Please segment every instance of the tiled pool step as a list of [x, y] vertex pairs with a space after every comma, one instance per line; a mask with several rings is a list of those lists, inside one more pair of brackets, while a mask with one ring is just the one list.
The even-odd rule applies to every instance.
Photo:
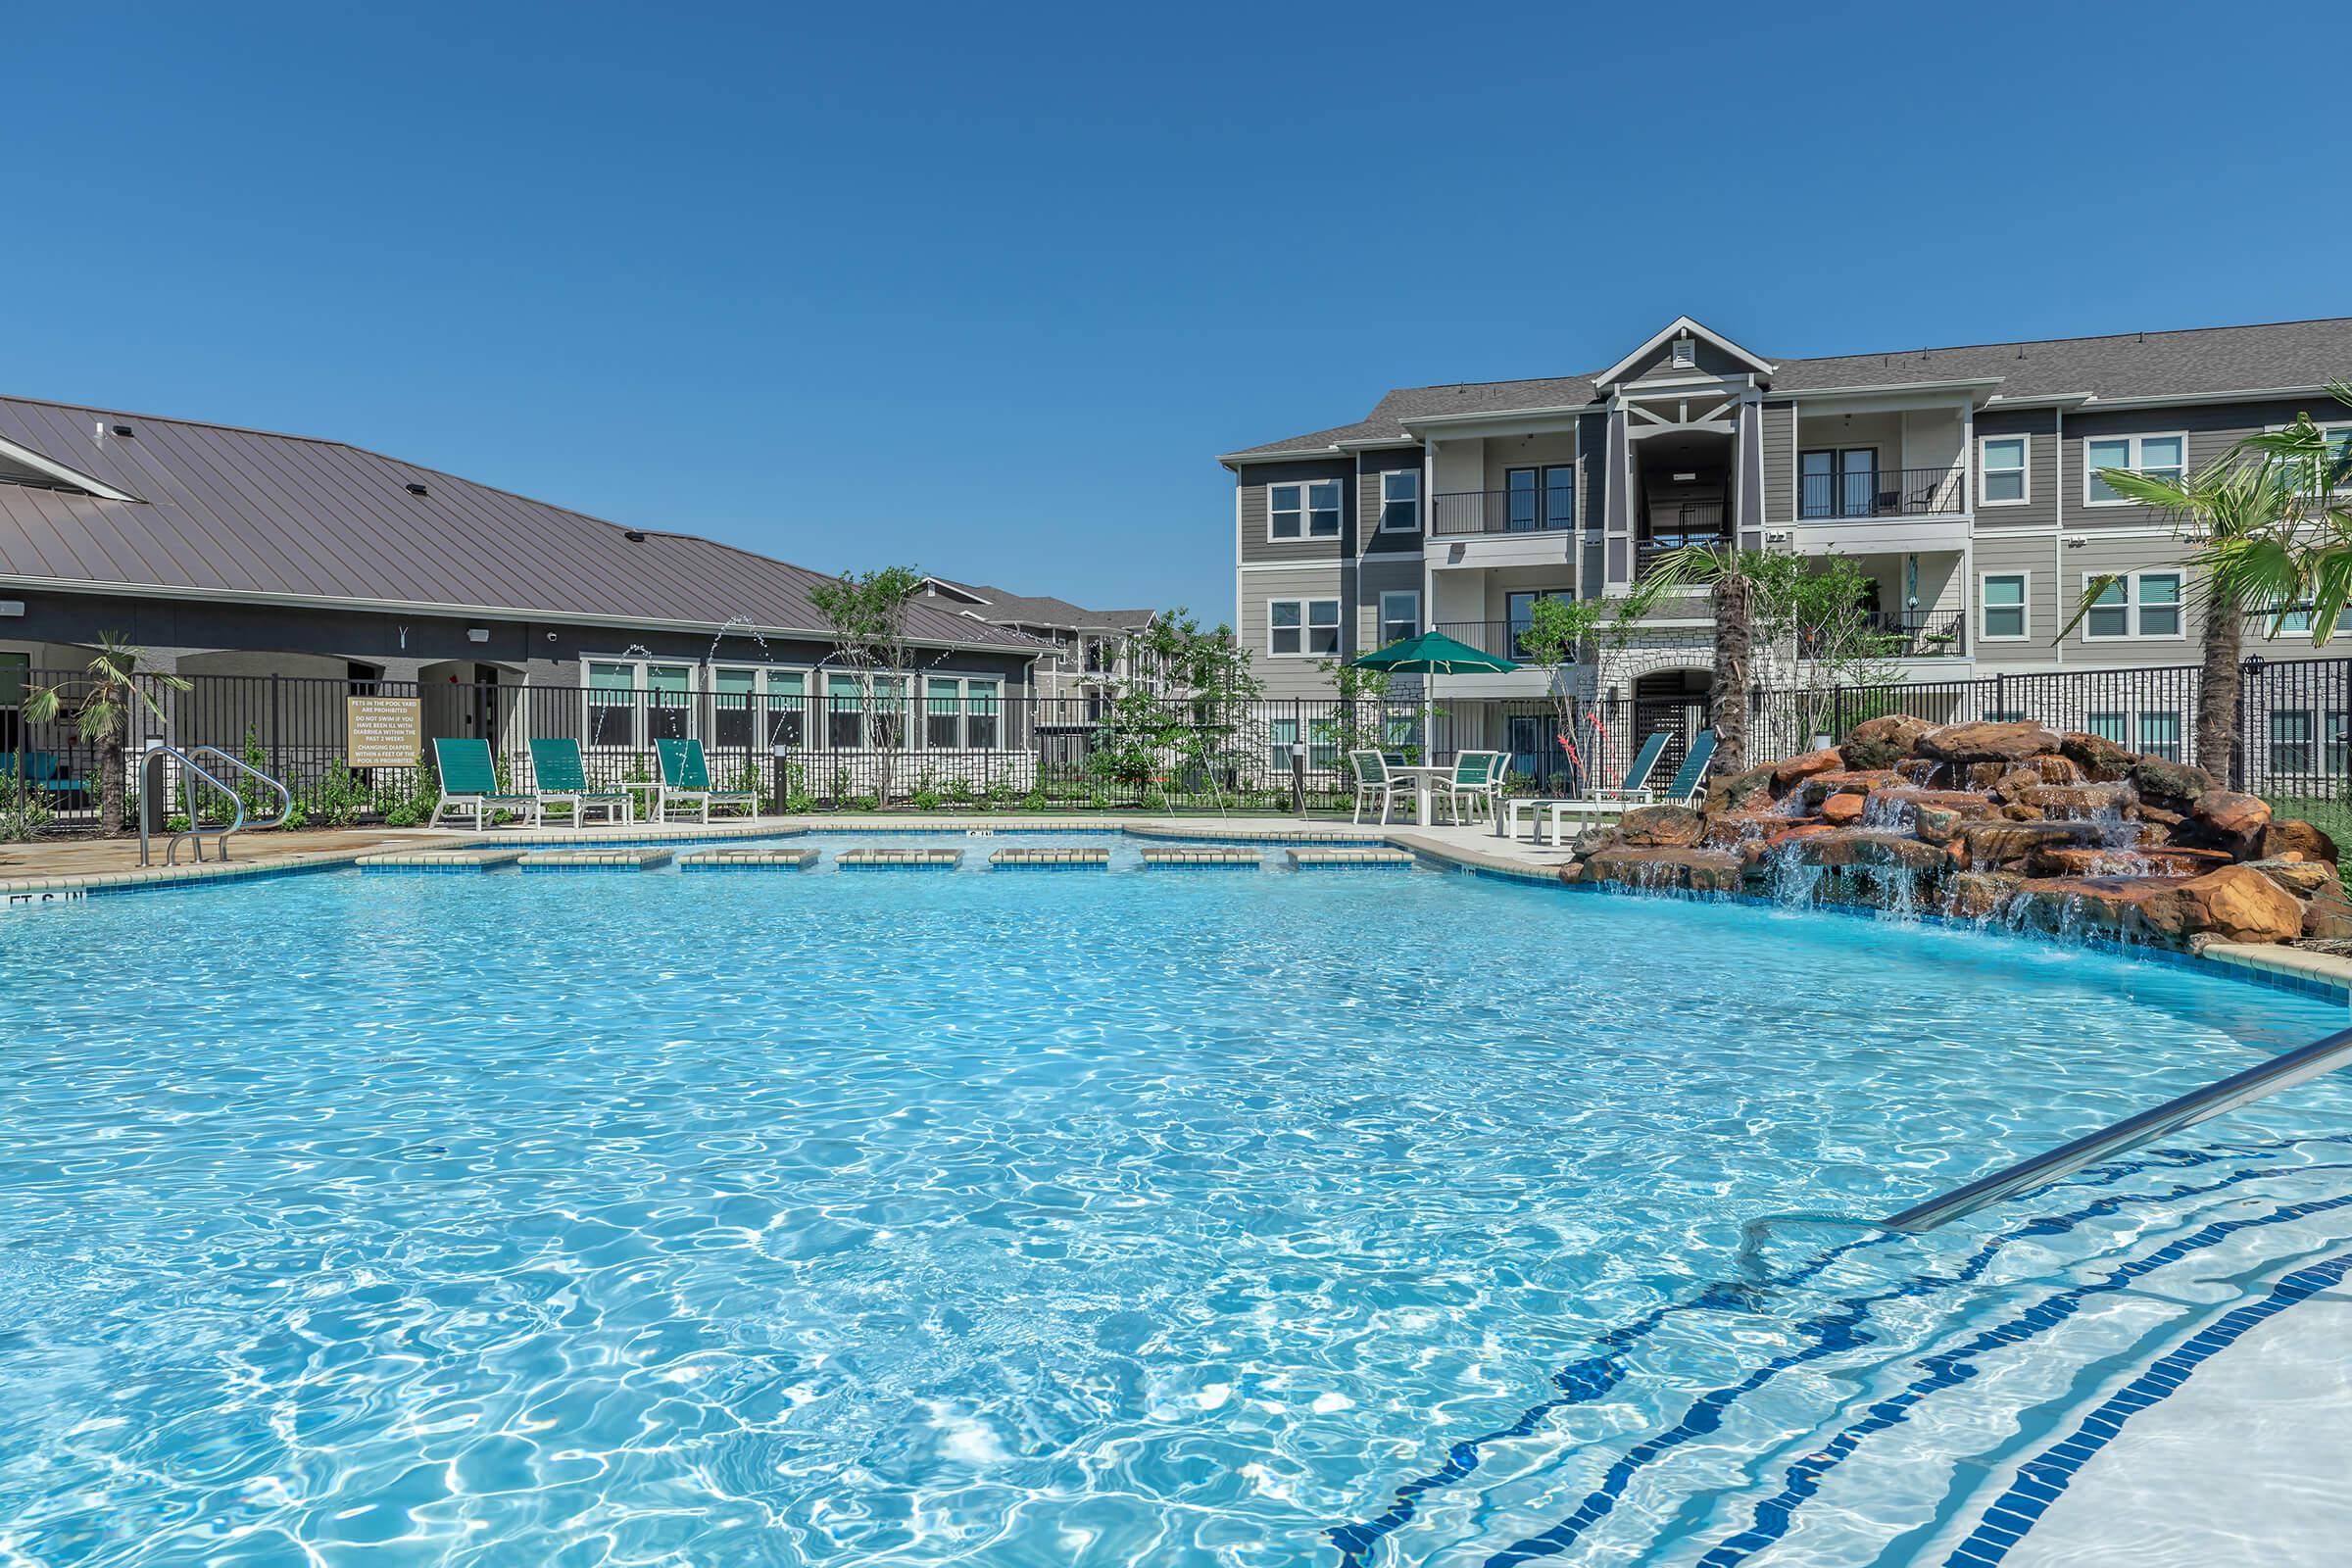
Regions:
[[518, 862], [522, 871], [548, 871], [645, 870], [669, 861], [673, 852], [666, 848], [615, 848], [535, 853], [523, 856]]
[[955, 847], [894, 848], [863, 847], [841, 852], [836, 858], [836, 866], [843, 870], [929, 870], [952, 869], [961, 862], [964, 851]]
[[1227, 847], [1198, 847], [1178, 848], [1147, 847], [1141, 853], [1145, 868], [1199, 867], [1253, 868], [1262, 864], [1262, 856], [1258, 850]]
[[373, 854], [361, 857], [356, 863], [365, 871], [392, 870], [439, 872], [478, 871], [513, 864], [523, 858], [526, 851], [520, 848], [501, 847], [449, 850], [419, 850]]
[[761, 848], [701, 851], [679, 857], [677, 862], [683, 871], [746, 870], [802, 870], [812, 866], [819, 858], [819, 852], [812, 848]]
[[1346, 847], [1322, 849], [1291, 850], [1286, 853], [1294, 870], [1411, 868], [1417, 858], [1408, 851], [1386, 848]]
[[989, 864], [996, 869], [1107, 869], [1110, 858], [1108, 848], [1009, 848], [995, 851], [989, 857]]

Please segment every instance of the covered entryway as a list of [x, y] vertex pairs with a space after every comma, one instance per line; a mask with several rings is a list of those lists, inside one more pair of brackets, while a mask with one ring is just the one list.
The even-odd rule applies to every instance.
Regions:
[[1651, 786], [1661, 786], [1679, 768], [1695, 735], [1709, 727], [1709, 697], [1712, 675], [1709, 669], [1691, 667], [1657, 671], [1638, 677], [1633, 687], [1634, 747], [1649, 734], [1662, 731], [1669, 737]]

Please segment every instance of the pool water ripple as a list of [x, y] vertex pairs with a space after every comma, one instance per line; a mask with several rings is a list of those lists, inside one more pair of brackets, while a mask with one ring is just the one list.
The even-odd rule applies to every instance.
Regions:
[[[1951, 932], [1555, 892], [1433, 872], [1298, 876], [1261, 873], [319, 876], [49, 908], [0, 923], [13, 1015], [0, 1157], [0, 1550], [34, 1561], [1207, 1564], [1483, 1561], [1559, 1526], [1626, 1455], [1683, 1424], [1711, 1388], [1745, 1387], [1719, 1424], [1612, 1492], [1611, 1560], [1688, 1563], [1745, 1527], [1792, 1461], [1917, 1376], [1918, 1358], [2219, 1222], [2233, 1181], [2309, 1211], [2272, 1233], [2320, 1247], [2328, 1140], [2352, 1133], [2352, 1095], [2320, 1083], [2207, 1129], [2212, 1175], [2160, 1150], [1920, 1243], [1787, 1245], [1776, 1292], [1717, 1300], [1746, 1217], [1792, 1208], [1881, 1212], [2326, 1030], [2338, 1008], [2187, 972]], [[1881, 1543], [1958, 1506], [1959, 1479], [1922, 1500], [1855, 1458], [1824, 1562], [1869, 1562]], [[2207, 1303], [2153, 1296], [2174, 1267], [2130, 1276], [2147, 1335]]]

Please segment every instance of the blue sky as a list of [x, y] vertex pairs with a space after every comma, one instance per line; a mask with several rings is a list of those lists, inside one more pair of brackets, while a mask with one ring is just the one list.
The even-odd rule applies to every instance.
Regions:
[[1231, 485], [1214, 453], [1360, 417], [1386, 387], [1592, 370], [1685, 310], [1768, 354], [1829, 353], [2345, 314], [2352, 213], [2321, 74], [2247, 10], [2242, 42], [2210, 8], [2000, 7], [1025, 7], [214, 6], [32, 7], [13, 13], [0, 136], [18, 192], [0, 265], [10, 316], [0, 391], [335, 436], [630, 523], [700, 531], [827, 570], [899, 562], [1102, 607], [1190, 605], [1212, 620], [1231, 614]]

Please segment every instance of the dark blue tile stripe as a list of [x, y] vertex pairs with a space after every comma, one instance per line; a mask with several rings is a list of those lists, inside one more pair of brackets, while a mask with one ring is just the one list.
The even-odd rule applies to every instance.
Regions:
[[[1391, 1509], [1376, 1518], [1332, 1528], [1325, 1533], [1341, 1550], [1340, 1568], [1369, 1568], [1370, 1554], [1383, 1539], [1412, 1520], [1423, 1494], [1460, 1483], [1480, 1466], [1484, 1447], [1529, 1435], [1555, 1411], [1603, 1396], [1623, 1381], [1629, 1369], [1622, 1355], [1681, 1312], [1749, 1309], [1753, 1298], [1728, 1286], [1715, 1286], [1686, 1301], [1670, 1303], [1599, 1337], [1596, 1354], [1562, 1369], [1551, 1378], [1560, 1395], [1530, 1406], [1514, 1422], [1450, 1446], [1445, 1465], [1396, 1488]], [[2086, 1220], [2110, 1215], [2130, 1203], [2166, 1200], [2213, 1192], [2270, 1172], [2242, 1171], [2210, 1186], [2178, 1188], [2165, 1194], [2100, 1198], [2074, 1213], [2034, 1220], [1991, 1242], [1958, 1275], [1928, 1277], [1867, 1300], [1866, 1305], [1904, 1295], [1917, 1295], [1977, 1276], [2000, 1248], [2020, 1238], [2057, 1234]], [[2229, 1159], [2276, 1159], [2278, 1150], [2246, 1152], [2195, 1150], [2152, 1152], [2080, 1172], [2072, 1181], [2094, 1185], [2150, 1168], [2191, 1167]], [[1769, 1281], [1767, 1289], [1787, 1289], [1803, 1283], [1859, 1249], [1887, 1244], [1902, 1239], [1886, 1233], [1832, 1248], [1808, 1264]], [[1642, 1463], [1696, 1434], [1686, 1434], [1643, 1457]], [[1798, 1359], [1766, 1368], [1763, 1382]], [[1721, 1407], [1712, 1411], [1708, 1429], [1720, 1422]], [[1831, 1325], [1824, 1333], [1849, 1332]], [[2340, 1138], [2306, 1142], [2347, 1142]]]
[[2132, 1416], [2178, 1392], [2198, 1367], [2261, 1323], [2343, 1280], [2352, 1269], [2352, 1251], [2300, 1268], [2284, 1277], [2261, 1299], [2230, 1311], [2153, 1364], [2084, 1418], [2076, 1432], [2024, 1465], [2008, 1490], [1988, 1507], [1982, 1521], [1947, 1558], [1947, 1565], [1998, 1564], [2018, 1541], [2024, 1538], [2090, 1458], [2112, 1442]]
[[[2068, 1320], [2089, 1299], [2121, 1291], [2152, 1271], [2180, 1260], [2234, 1234], [2352, 1206], [2352, 1194], [2288, 1205], [2269, 1214], [2218, 1221], [2116, 1268], [2097, 1281], [2059, 1293], [1975, 1337], [1956, 1349], [1922, 1359], [1923, 1375], [1892, 1396], [1870, 1406], [1861, 1419], [1845, 1427], [1823, 1447], [1788, 1468], [1780, 1493], [1758, 1505], [1750, 1527], [1727, 1539], [1699, 1560], [1699, 1568], [1732, 1568], [1785, 1536], [1799, 1505], [1817, 1494], [1824, 1477], [1855, 1452], [1868, 1438], [1902, 1424], [1930, 1396], [1962, 1385], [1979, 1375], [1976, 1357], [2029, 1340]], [[2338, 1170], [2343, 1166], [2309, 1166], [2311, 1170]]]

